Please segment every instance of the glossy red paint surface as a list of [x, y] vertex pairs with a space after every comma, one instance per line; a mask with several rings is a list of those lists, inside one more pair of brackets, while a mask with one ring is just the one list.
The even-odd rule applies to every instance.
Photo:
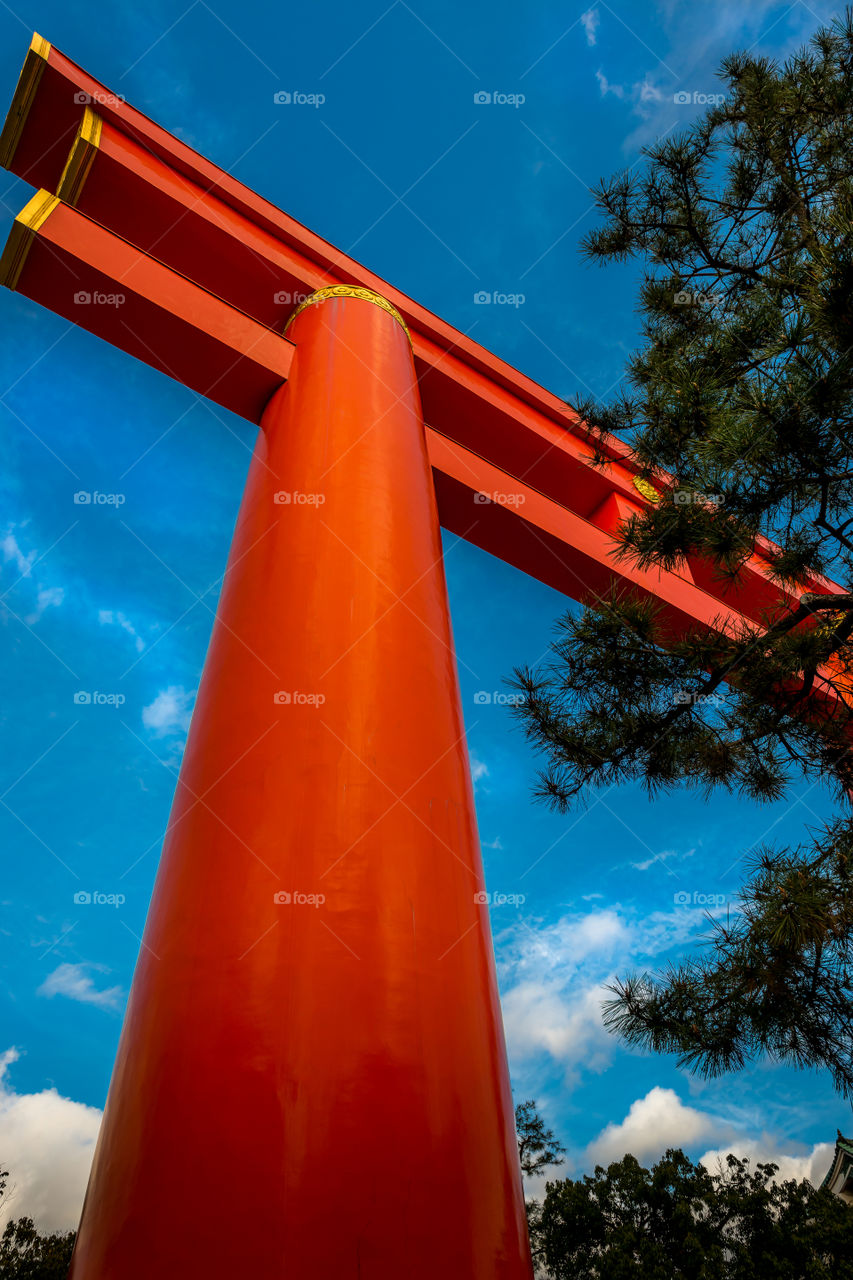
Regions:
[[202, 395], [257, 423], [270, 397], [288, 375], [293, 353], [292, 342], [263, 326], [152, 257], [138, 253], [129, 244], [73, 208], [59, 202], [31, 239], [16, 290], [158, 369]]
[[288, 332], [297, 347], [289, 379], [266, 411], [242, 506], [126, 1017], [73, 1264], [72, 1280], [119, 1280], [314, 1276], [326, 1280], [528, 1280], [531, 1274], [505, 1053], [472, 796], [441, 558], [439, 528], [412, 358], [404, 331], [389, 314], [368, 302], [347, 297], [306, 308]]

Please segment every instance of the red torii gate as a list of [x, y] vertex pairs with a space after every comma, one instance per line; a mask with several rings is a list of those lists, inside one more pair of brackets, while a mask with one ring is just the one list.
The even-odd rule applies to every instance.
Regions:
[[[659, 601], [672, 634], [761, 618], [770, 605], [797, 603], [769, 579], [761, 547], [728, 588], [698, 559], [667, 575], [612, 560], [614, 532], [652, 496], [620, 441], [607, 442], [608, 465], [596, 468], [578, 419], [565, 404], [269, 204], [111, 93], [38, 35], [33, 37], [0, 141], [1, 164], [39, 189], [15, 221], [0, 264], [1, 281], [261, 426], [231, 552], [134, 979], [72, 1265], [73, 1280], [297, 1275], [372, 1280], [522, 1280], [531, 1272], [507, 1067], [441, 556], [440, 525], [576, 599], [598, 596], [616, 582]], [[123, 294], [121, 307], [79, 306], [79, 294]], [[809, 590], [841, 590], [817, 578]]]

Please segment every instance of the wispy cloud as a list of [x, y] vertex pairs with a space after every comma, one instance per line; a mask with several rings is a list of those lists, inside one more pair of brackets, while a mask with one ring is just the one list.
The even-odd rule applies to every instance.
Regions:
[[124, 994], [120, 985], [98, 990], [88, 969], [98, 972], [109, 972], [104, 966], [64, 963], [58, 966], [45, 980], [37, 990], [38, 995], [50, 998], [59, 995], [83, 1003], [107, 1009], [114, 1009], [120, 1006]]
[[599, 10], [594, 6], [582, 13], [580, 21], [582, 23], [586, 36], [588, 46], [595, 46], [597, 42], [597, 31], [600, 21], [600, 15]]
[[126, 632], [133, 640], [137, 652], [141, 652], [145, 647], [145, 642], [138, 634], [134, 626], [128, 618], [120, 611], [100, 609], [98, 613], [98, 622], [100, 626], [115, 626]]
[[63, 602], [65, 595], [64, 589], [60, 587], [41, 588], [37, 594], [35, 609], [25, 619], [28, 625], [32, 625], [40, 619], [47, 608], [60, 606]]
[[151, 704], [144, 707], [142, 713], [143, 726], [157, 737], [186, 734], [190, 721], [194, 696], [194, 692], [189, 692], [182, 686], [171, 685], [159, 692]]
[[537, 926], [523, 920], [500, 936], [499, 963], [503, 991], [502, 1006], [511, 1062], [518, 1068], [544, 1054], [564, 1068], [567, 1080], [574, 1083], [583, 1072], [600, 1073], [610, 1064], [620, 1044], [603, 1026], [601, 1004], [608, 997], [607, 986], [619, 972], [657, 957], [708, 932], [707, 916], [702, 907], [681, 906], [668, 912], [651, 912], [641, 916], [618, 905], [569, 914], [549, 925]]
[[595, 73], [599, 86], [601, 97], [605, 97], [609, 94], [614, 96], [620, 99], [624, 98], [625, 90], [623, 86], [619, 84], [611, 84], [602, 70], [599, 68]]

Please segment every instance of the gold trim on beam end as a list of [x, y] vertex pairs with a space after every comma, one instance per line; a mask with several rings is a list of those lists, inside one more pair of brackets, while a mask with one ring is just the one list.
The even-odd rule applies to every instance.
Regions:
[[76, 206], [100, 144], [102, 121], [99, 115], [87, 106], [73, 143], [57, 189], [57, 195], [67, 204]]
[[412, 340], [409, 330], [401, 314], [392, 304], [380, 295], [363, 287], [346, 285], [335, 285], [320, 289], [301, 302], [289, 317], [284, 327], [284, 334], [299, 314], [307, 307], [333, 297], [353, 297], [368, 301], [384, 310], [389, 314], [400, 324], [411, 344]]
[[13, 223], [6, 245], [0, 258], [0, 284], [15, 290], [30, 247], [39, 230], [53, 211], [60, 203], [59, 197], [43, 189], [34, 195]]
[[632, 484], [638, 492], [651, 503], [656, 503], [660, 501], [660, 495], [651, 483], [645, 479], [636, 475], [632, 477]]
[[5, 168], [10, 167], [34, 99], [51, 50], [51, 44], [35, 32], [26, 56], [0, 137], [0, 165]]

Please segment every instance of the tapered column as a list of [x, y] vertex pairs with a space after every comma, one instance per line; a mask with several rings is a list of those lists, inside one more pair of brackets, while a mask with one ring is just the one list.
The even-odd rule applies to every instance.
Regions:
[[400, 317], [375, 294], [327, 289], [297, 314], [286, 335], [297, 345], [290, 377], [269, 403], [249, 475], [133, 985], [72, 1268], [73, 1280], [273, 1279], [376, 1280], [527, 1280], [531, 1273], [497, 990], [464, 736], [435, 504], [410, 344]]

